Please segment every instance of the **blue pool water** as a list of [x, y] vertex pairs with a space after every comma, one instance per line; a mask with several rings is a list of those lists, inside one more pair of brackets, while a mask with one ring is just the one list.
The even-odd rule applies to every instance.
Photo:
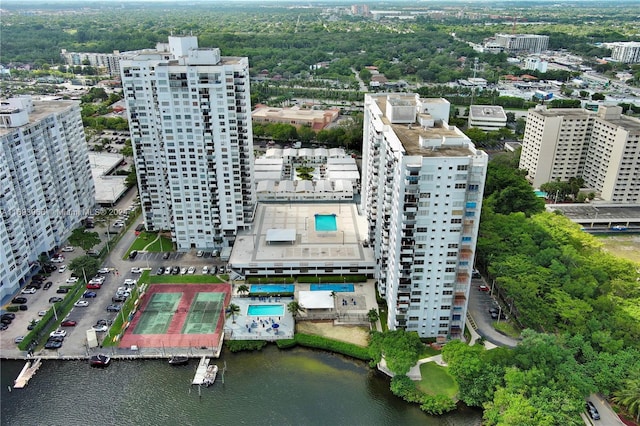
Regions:
[[284, 315], [284, 305], [278, 304], [273, 304], [269, 305], [248, 305], [247, 315], [254, 316], [280, 316]]
[[264, 284], [254, 285], [256, 284], [252, 285], [251, 284], [250, 293], [268, 293], [276, 295], [283, 293], [294, 293], [294, 284], [289, 285], [271, 284]]
[[315, 225], [316, 231], [337, 231], [337, 227], [336, 216], [335, 214], [315, 214]]
[[318, 284], [310, 284], [310, 291], [325, 291], [346, 292], [354, 292], [354, 284], [348, 284], [326, 283], [322, 283]]

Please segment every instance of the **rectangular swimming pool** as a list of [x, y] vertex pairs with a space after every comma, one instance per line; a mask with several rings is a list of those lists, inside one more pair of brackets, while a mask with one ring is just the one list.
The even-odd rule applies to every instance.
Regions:
[[273, 284], [264, 284], [254, 285], [256, 284], [250, 286], [250, 293], [266, 293], [276, 295], [284, 293], [294, 293], [294, 284], [289, 285]]
[[316, 231], [337, 231], [337, 223], [335, 214], [315, 214], [315, 227]]
[[317, 284], [310, 284], [310, 291], [325, 291], [346, 292], [354, 292], [354, 284], [327, 283], [321, 283]]
[[266, 305], [248, 305], [247, 315], [252, 316], [280, 316], [284, 315], [284, 305], [280, 304], [270, 304]]

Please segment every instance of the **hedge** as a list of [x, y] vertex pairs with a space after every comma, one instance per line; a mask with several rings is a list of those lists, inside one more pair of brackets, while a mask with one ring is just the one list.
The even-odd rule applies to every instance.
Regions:
[[310, 335], [302, 333], [296, 333], [294, 339], [298, 345], [312, 348], [321, 349], [348, 356], [365, 361], [370, 361], [372, 358], [367, 347], [360, 346], [345, 342], [335, 340], [319, 336]]
[[295, 277], [249, 277], [246, 280], [247, 283], [252, 284], [293, 284], [295, 281]]
[[300, 283], [345, 283], [366, 282], [367, 280], [366, 275], [338, 275], [318, 276], [312, 275], [314, 276], [299, 276], [296, 280]]
[[252, 351], [261, 350], [265, 345], [266, 347], [267, 342], [263, 340], [231, 340], [227, 341], [227, 345], [228, 349], [232, 352], [248, 351]]

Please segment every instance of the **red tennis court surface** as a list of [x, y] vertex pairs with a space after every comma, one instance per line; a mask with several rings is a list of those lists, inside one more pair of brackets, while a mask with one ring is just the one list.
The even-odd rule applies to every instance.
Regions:
[[[140, 306], [120, 341], [119, 347], [130, 347], [135, 345], [139, 348], [202, 347], [216, 347], [220, 344], [225, 318], [224, 308], [221, 310], [214, 333], [202, 334], [186, 334], [182, 333], [191, 306], [198, 293], [224, 293], [224, 306], [227, 306], [230, 300], [231, 287], [228, 283], [222, 284], [154, 284], [150, 285], [142, 298]], [[136, 327], [152, 297], [155, 293], [182, 293], [181, 297], [171, 319], [166, 334], [134, 334]]]

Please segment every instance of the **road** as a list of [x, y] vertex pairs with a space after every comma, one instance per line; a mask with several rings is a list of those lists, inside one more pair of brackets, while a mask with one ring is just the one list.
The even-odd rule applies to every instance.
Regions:
[[497, 331], [493, 326], [494, 321], [489, 314], [489, 308], [500, 308], [496, 299], [488, 292], [478, 290], [480, 285], [486, 285], [483, 279], [472, 279], [471, 287], [468, 306], [468, 312], [477, 326], [477, 333], [488, 341], [499, 346], [515, 347], [519, 341]]

